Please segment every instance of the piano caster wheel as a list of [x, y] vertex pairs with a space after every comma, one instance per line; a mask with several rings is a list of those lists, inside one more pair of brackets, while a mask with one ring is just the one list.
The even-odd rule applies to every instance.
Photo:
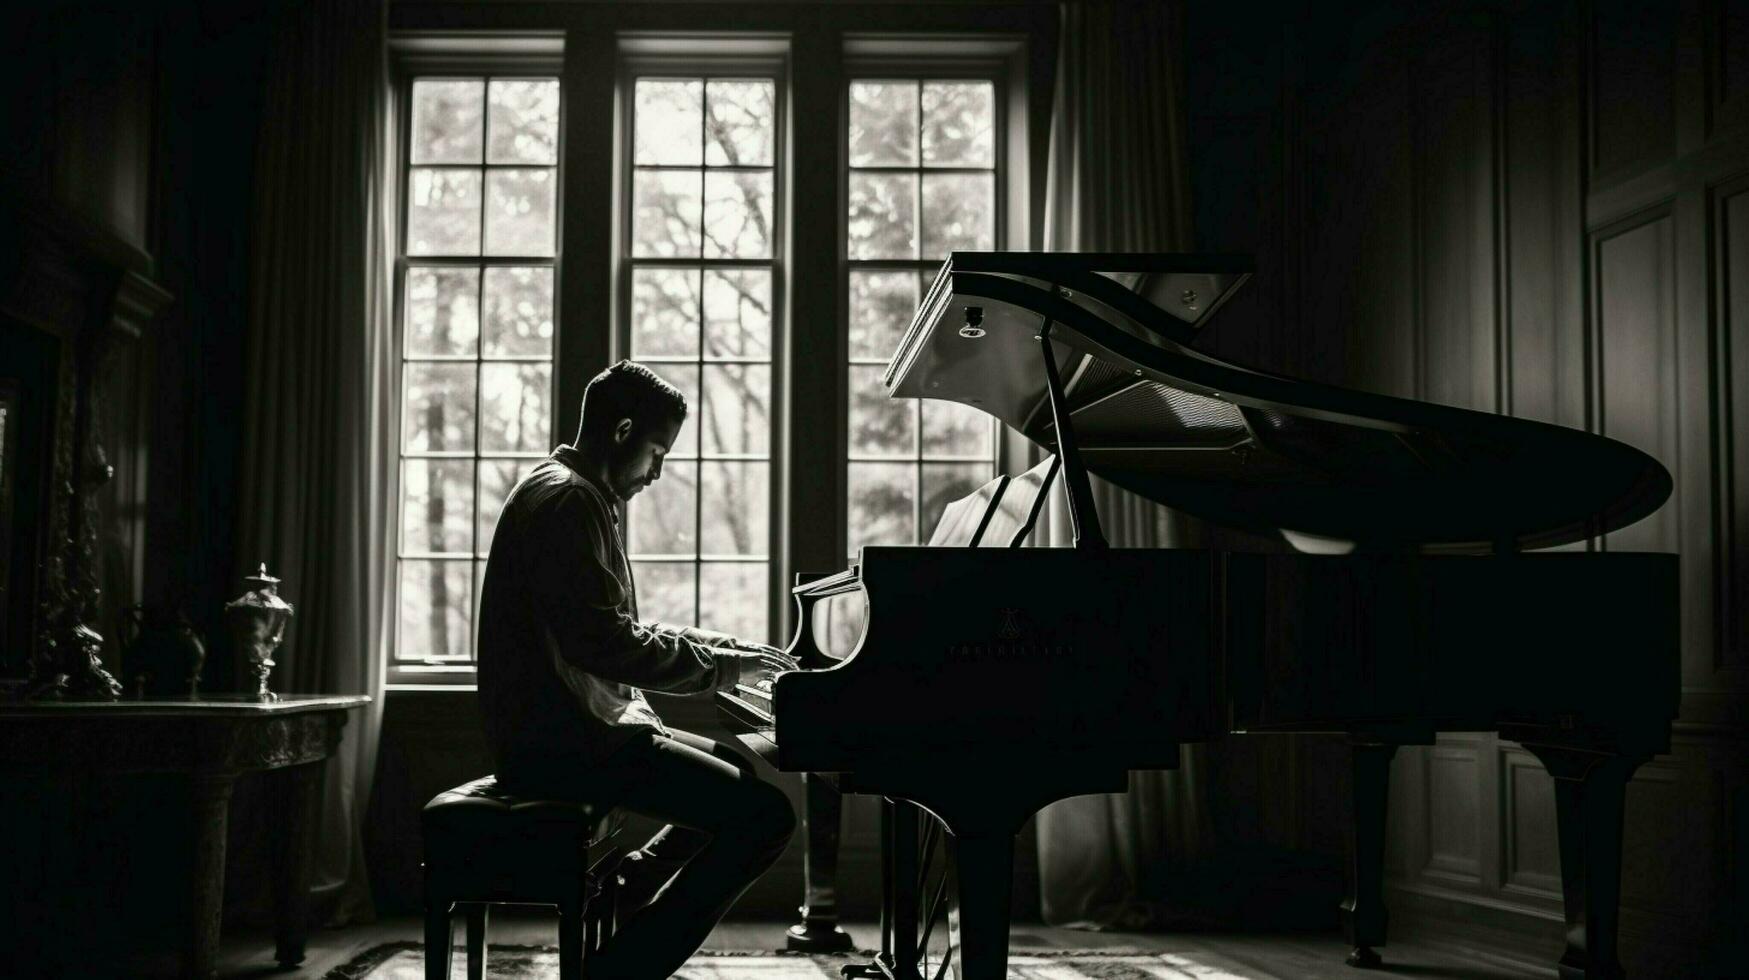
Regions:
[[829, 953], [850, 951], [854, 945], [851, 936], [836, 925], [824, 927], [799, 923], [788, 928], [785, 950], [812, 953]]
[[1348, 966], [1365, 969], [1373, 969], [1382, 966], [1382, 960], [1378, 953], [1370, 946], [1355, 946], [1345, 960]]

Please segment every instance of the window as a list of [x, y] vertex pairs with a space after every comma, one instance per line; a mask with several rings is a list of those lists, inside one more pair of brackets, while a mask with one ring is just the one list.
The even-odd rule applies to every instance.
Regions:
[[936, 270], [951, 250], [994, 249], [1000, 237], [1002, 191], [995, 81], [991, 78], [894, 77], [883, 73], [880, 77], [851, 77], [848, 85], [846, 269], [848, 304], [848, 522], [846, 539], [851, 556], [863, 544], [911, 544], [927, 537], [946, 505], [990, 479], [995, 469], [995, 422], [977, 410], [948, 402], [888, 398], [882, 383], [884, 372]]
[[402, 336], [401, 490], [397, 568], [399, 624], [394, 656], [397, 667], [471, 671], [479, 580], [499, 509], [512, 486], [551, 449], [560, 91], [556, 77], [413, 76], [407, 85], [399, 307]]
[[1028, 247], [1030, 206], [1043, 189], [1029, 177], [1027, 107], [1039, 101], [1030, 46], [1054, 35], [1055, 7], [950, 4], [933, 13], [931, 33], [870, 32], [865, 10], [730, 3], [703, 10], [680, 32], [660, 5], [595, 5], [585, 31], [542, 6], [509, 31], [462, 31], [424, 6], [402, 10], [390, 43], [396, 75], [400, 241], [393, 286], [402, 345], [395, 623], [387, 676], [395, 688], [472, 683], [478, 588], [500, 504], [514, 484], [575, 429], [584, 383], [621, 356], [646, 363], [685, 392], [691, 412], [660, 481], [630, 501], [622, 517], [643, 619], [708, 627], [768, 642], [785, 638], [790, 575], [839, 568], [845, 547], [926, 539], [944, 504], [987, 480], [1006, 459], [995, 421], [969, 407], [887, 398], [879, 380], [929, 280], [951, 249]]
[[630, 137], [623, 198], [627, 208], [621, 255], [625, 350], [684, 391], [690, 418], [663, 466], [663, 478], [628, 503], [626, 542], [637, 583], [640, 618], [679, 625], [697, 625], [763, 641], [771, 632], [773, 350], [783, 230], [779, 188], [781, 94], [778, 74], [730, 62], [714, 64], [720, 71], [685, 72], [632, 64], [625, 77]]

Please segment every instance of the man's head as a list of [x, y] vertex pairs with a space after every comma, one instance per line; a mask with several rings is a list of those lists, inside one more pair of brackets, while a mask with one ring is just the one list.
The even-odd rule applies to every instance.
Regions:
[[685, 398], [679, 391], [641, 364], [622, 360], [594, 377], [585, 389], [577, 445], [578, 449], [601, 463], [609, 487], [623, 499], [628, 499], [660, 476], [663, 459], [675, 440], [688, 413]]

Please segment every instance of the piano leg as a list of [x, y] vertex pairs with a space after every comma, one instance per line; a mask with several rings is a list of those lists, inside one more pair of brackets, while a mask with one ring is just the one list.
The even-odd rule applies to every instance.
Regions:
[[920, 951], [918, 947], [919, 909], [919, 833], [922, 812], [913, 804], [883, 797], [881, 804], [882, 848], [882, 949], [873, 967], [847, 966], [840, 971], [846, 978], [881, 976], [894, 980], [920, 980]]
[[1012, 880], [1013, 834], [988, 833], [974, 836], [949, 835], [950, 856], [953, 862], [954, 903], [950, 913], [950, 956], [957, 980], [1006, 980]]
[[801, 909], [802, 921], [788, 930], [786, 945], [788, 950], [808, 952], [841, 952], [852, 948], [852, 938], [839, 927], [836, 903], [836, 884], [840, 839], [842, 795], [821, 777], [808, 772], [803, 777], [805, 796], [803, 827], [806, 843], [804, 862], [804, 904]]
[[1561, 980], [1619, 980], [1624, 974], [1617, 955], [1623, 816], [1626, 784], [1645, 757], [1631, 758], [1616, 753], [1569, 746], [1525, 744], [1525, 748], [1538, 758], [1555, 781], [1557, 817], [1564, 903], [1566, 947], [1557, 969]]
[[1356, 738], [1351, 741], [1353, 818], [1349, 825], [1349, 848], [1351, 864], [1347, 894], [1341, 906], [1341, 915], [1345, 936], [1352, 949], [1345, 962], [1352, 967], [1377, 968], [1382, 962], [1374, 947], [1385, 945], [1387, 916], [1382, 895], [1382, 866], [1390, 765], [1398, 745]]

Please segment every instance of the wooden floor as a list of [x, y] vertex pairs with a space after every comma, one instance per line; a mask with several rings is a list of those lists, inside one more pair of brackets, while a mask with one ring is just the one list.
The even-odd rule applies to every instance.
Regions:
[[[1345, 947], [1337, 934], [1306, 933], [1263, 935], [1228, 933], [1161, 934], [1099, 933], [1017, 923], [1012, 931], [1011, 950], [1120, 948], [1177, 955], [1204, 967], [1209, 980], [1363, 980], [1370, 977], [1413, 977], [1423, 980], [1513, 980], [1554, 977], [1553, 964], [1525, 963], [1477, 949], [1395, 940], [1383, 950], [1386, 966], [1378, 971], [1357, 971], [1344, 965]], [[344, 929], [319, 931], [312, 938], [308, 959], [298, 971], [280, 973], [272, 958], [273, 943], [267, 934], [228, 933], [223, 944], [219, 975], [226, 980], [269, 976], [318, 978], [365, 950], [386, 942], [420, 940], [422, 927], [417, 919], [404, 918]], [[492, 943], [550, 945], [556, 942], [556, 924], [536, 911], [496, 914], [488, 933]], [[716, 928], [707, 944], [707, 949], [752, 950], [781, 948], [784, 925], [776, 923], [727, 922]], [[852, 923], [847, 927], [861, 948], [878, 947], [879, 929], [872, 923]]]

